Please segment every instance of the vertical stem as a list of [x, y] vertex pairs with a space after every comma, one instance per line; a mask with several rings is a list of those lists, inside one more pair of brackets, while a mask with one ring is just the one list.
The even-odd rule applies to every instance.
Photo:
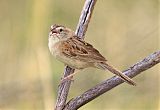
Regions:
[[[94, 7], [97, 0], [86, 0], [83, 8], [81, 14], [78, 25], [77, 24], [77, 28], [75, 32], [76, 35], [81, 38], [84, 38], [85, 33], [87, 29], [89, 23], [93, 10]], [[69, 91], [70, 86], [71, 84], [71, 80], [69, 80], [65, 82], [60, 84], [58, 91], [57, 101], [56, 103], [55, 110], [62, 110], [64, 107], [66, 103], [67, 98]], [[73, 69], [68, 66], [65, 67], [63, 78], [64, 77], [65, 77], [73, 73], [74, 71], [74, 69]]]

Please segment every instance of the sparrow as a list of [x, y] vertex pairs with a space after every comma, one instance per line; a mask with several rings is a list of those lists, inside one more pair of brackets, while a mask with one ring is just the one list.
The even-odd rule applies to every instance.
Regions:
[[[62, 62], [66, 65], [70, 66], [72, 68], [80, 70], [83, 69], [90, 67], [92, 67], [104, 70], [108, 70], [118, 76], [127, 83], [135, 86], [136, 84], [133, 80], [109, 64], [108, 64], [106, 59], [100, 53], [97, 49], [96, 49], [90, 44], [76, 36], [74, 31], [62, 25], [60, 25], [54, 24], [56, 25], [52, 25], [51, 28], [49, 35], [48, 42], [48, 46], [51, 53], [55, 58]], [[68, 77], [72, 77], [73, 75], [71, 74], [70, 76], [66, 76]]]

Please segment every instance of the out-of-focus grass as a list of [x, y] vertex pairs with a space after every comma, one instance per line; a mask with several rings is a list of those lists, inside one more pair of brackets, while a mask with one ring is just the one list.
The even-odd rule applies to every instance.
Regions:
[[[64, 65], [53, 58], [49, 52], [47, 44], [48, 40], [48, 34], [50, 27], [50, 25], [55, 23], [62, 24], [71, 28], [75, 29], [78, 22], [79, 16], [84, 3], [84, 1], [72, 0], [26, 0], [16, 0], [12, 1], [6, 0], [0, 0], [0, 79], [0, 109], [7, 110], [51, 110], [54, 106], [57, 89], [63, 71]], [[135, 1], [127, 0], [103, 0], [97, 2], [85, 39], [96, 47], [108, 60], [111, 64], [122, 70], [126, 69], [131, 65], [153, 52], [159, 49], [158, 44], [158, 0], [133, 0]], [[135, 110], [133, 109], [142, 110], [158, 110], [159, 94], [159, 86], [158, 82], [159, 78], [158, 69], [158, 65], [133, 79], [137, 82], [138, 86], [134, 87], [124, 84], [114, 89], [81, 108], [81, 110], [96, 110], [100, 108], [103, 110]], [[69, 98], [76, 96], [103, 80], [113, 75], [111, 73], [91, 68], [84, 70], [75, 76], [75, 80], [70, 91]]]

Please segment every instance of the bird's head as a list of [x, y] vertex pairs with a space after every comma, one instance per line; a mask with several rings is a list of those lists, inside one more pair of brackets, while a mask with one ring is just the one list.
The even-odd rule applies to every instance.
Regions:
[[66, 39], [74, 36], [74, 31], [73, 31], [70, 29], [64, 26], [55, 24], [56, 25], [52, 25], [51, 28], [51, 30], [49, 34], [49, 39], [52, 38], [50, 39], [54, 39], [65, 40]]

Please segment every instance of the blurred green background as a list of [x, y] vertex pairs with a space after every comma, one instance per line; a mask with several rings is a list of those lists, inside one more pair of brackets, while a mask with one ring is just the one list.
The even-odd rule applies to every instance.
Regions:
[[[56, 99], [58, 85], [64, 69], [64, 65], [60, 62], [53, 58], [48, 49], [48, 33], [52, 24], [62, 24], [75, 30], [82, 8], [84, 4], [84, 0], [0, 0], [0, 110], [53, 110]], [[98, 0], [86, 34], [85, 40], [93, 45], [107, 58], [109, 62], [120, 70], [124, 70], [138, 61], [159, 49], [158, 22], [158, 10], [159, 4], [158, 0]], [[123, 84], [108, 92], [81, 108], [80, 110], [153, 110], [157, 110], [160, 108], [159, 81], [159, 67], [157, 65], [134, 78], [138, 85], [135, 88], [126, 84]], [[90, 68], [82, 71], [74, 77], [74, 82], [71, 87], [69, 95], [69, 99], [78, 95], [102, 81], [114, 75], [109, 72]]]

